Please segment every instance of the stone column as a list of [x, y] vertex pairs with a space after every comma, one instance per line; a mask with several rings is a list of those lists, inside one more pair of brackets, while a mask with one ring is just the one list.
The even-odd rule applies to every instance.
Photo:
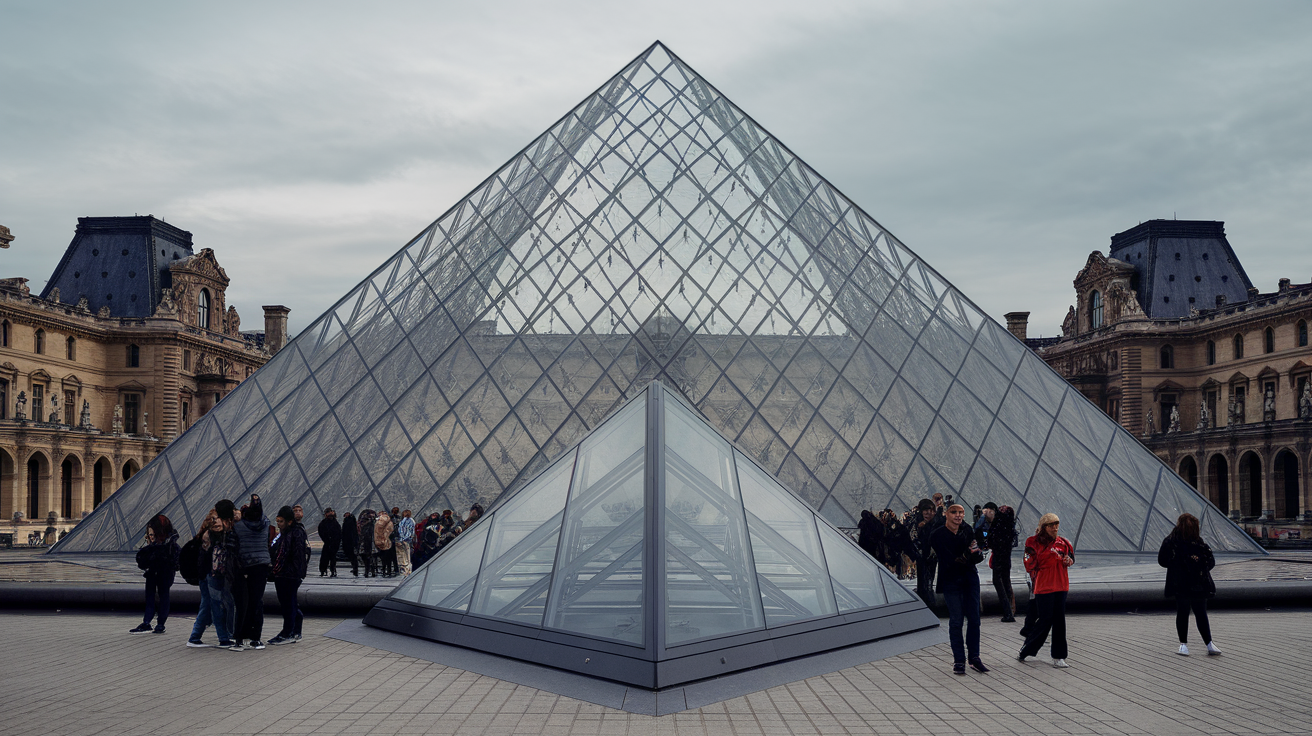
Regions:
[[1259, 451], [1263, 471], [1262, 475], [1263, 485], [1261, 492], [1261, 510], [1260, 514], [1263, 520], [1273, 520], [1275, 516], [1274, 467], [1274, 454], [1269, 446], [1263, 446]]

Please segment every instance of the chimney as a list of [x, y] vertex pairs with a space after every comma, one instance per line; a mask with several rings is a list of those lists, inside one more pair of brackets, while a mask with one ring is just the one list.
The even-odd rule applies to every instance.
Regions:
[[1012, 312], [1004, 315], [1007, 325], [1007, 330], [1018, 339], [1024, 341], [1027, 335], [1027, 325], [1030, 312]]
[[291, 310], [287, 307], [280, 305], [265, 305], [263, 308], [265, 317], [264, 346], [271, 356], [275, 354], [287, 343], [287, 316]]

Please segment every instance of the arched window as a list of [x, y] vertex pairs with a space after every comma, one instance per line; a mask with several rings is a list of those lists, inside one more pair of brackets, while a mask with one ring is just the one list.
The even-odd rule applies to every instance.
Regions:
[[1234, 360], [1242, 359], [1244, 354], [1244, 339], [1242, 334], [1237, 334], [1234, 338], [1233, 345], [1234, 343]]
[[1160, 350], [1160, 368], [1165, 369], [1170, 369], [1174, 368], [1173, 351], [1173, 347], [1170, 345], [1163, 345]]
[[1264, 353], [1270, 353], [1274, 352], [1275, 346], [1274, 335], [1274, 331], [1272, 327], [1267, 327], [1264, 332]]
[[198, 297], [197, 308], [197, 314], [198, 326], [203, 329], [209, 329], [210, 325], [210, 296], [207, 289], [201, 289]]
[[1216, 362], [1216, 347], [1214, 341], [1209, 340], [1206, 345], [1206, 365], [1214, 365]]
[[10, 329], [10, 322], [6, 320], [0, 323], [0, 347], [9, 347]]
[[44, 354], [45, 348], [45, 332], [41, 329], [36, 329], [34, 336], [34, 352], [37, 354]]
[[76, 340], [72, 337], [68, 337], [66, 341], [66, 356], [68, 360], [72, 361], [76, 359]]
[[1089, 301], [1089, 321], [1090, 329], [1097, 329], [1103, 326], [1103, 304], [1102, 297], [1099, 291], [1095, 290], [1090, 294]]
[[138, 345], [133, 344], [126, 347], [126, 363], [127, 367], [140, 367], [140, 350]]

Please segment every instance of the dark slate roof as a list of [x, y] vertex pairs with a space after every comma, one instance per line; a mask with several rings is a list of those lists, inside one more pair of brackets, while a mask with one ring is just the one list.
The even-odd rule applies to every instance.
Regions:
[[1206, 221], [1152, 220], [1112, 236], [1109, 256], [1129, 264], [1135, 268], [1132, 284], [1147, 315], [1154, 319], [1174, 319], [1188, 317], [1191, 307], [1201, 310], [1216, 307], [1216, 295], [1224, 295], [1229, 303], [1245, 301], [1252, 284], [1225, 236], [1224, 222]]
[[79, 217], [75, 235], [40, 297], [48, 299], [52, 290], [59, 287], [61, 302], [73, 303], [85, 295], [92, 313], [107, 305], [112, 315], [122, 317], [149, 317], [157, 306], [162, 288], [171, 287], [170, 262], [192, 256], [192, 234], [147, 215], [131, 217]]

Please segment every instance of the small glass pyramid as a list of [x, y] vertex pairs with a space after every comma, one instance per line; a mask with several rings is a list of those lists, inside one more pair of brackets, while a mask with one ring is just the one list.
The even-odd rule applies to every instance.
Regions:
[[364, 620], [370, 625], [650, 688], [672, 685], [935, 626], [938, 619], [878, 563], [766, 473], [660, 382], [652, 382], [643, 394], [627, 403], [537, 477], [501, 502], [375, 607]]
[[[132, 551], [152, 516], [163, 511], [187, 534], [217, 500], [259, 493], [270, 503], [301, 503], [312, 520], [328, 505], [340, 512], [397, 507], [421, 513], [489, 503], [538, 473], [652, 380], [661, 380], [761, 467], [833, 524], [851, 528], [863, 509], [904, 511], [938, 490], [970, 505], [991, 501], [1016, 507], [1020, 529], [1033, 529], [1042, 513], [1055, 510], [1081, 552], [1153, 552], [1180, 509], [1193, 509], [1215, 551], [1264, 554], [1258, 545], [1027, 348], [659, 42], [650, 47], [386, 261], [114, 494], [55, 547], [56, 552]], [[704, 590], [677, 550], [711, 554], [690, 537], [663, 562], [679, 575], [690, 601], [717, 595], [727, 614], [706, 630], [735, 625], [727, 611], [761, 585], [771, 594], [766, 620], [824, 608], [823, 592], [801, 567], [756, 581], [736, 579]], [[773, 538], [742, 537], [742, 526], [725, 518], [715, 536], [724, 564]], [[598, 487], [599, 505], [565, 524], [591, 527], [630, 500], [628, 487]], [[604, 549], [579, 557], [581, 580], [623, 546], [639, 521], [625, 518]], [[600, 594], [581, 587], [578, 600], [530, 603], [583, 625], [573, 608]], [[528, 576], [531, 566], [506, 570], [506, 587], [473, 604], [492, 607]], [[686, 462], [707, 471], [718, 459], [691, 452]], [[801, 530], [780, 528], [785, 539], [814, 546]], [[709, 515], [715, 503], [686, 500]]]

